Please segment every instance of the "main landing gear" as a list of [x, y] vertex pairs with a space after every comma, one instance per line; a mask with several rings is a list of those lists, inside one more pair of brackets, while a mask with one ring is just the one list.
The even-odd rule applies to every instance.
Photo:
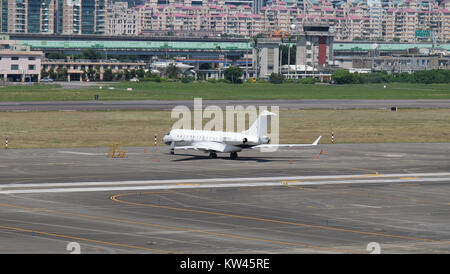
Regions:
[[[237, 159], [238, 155], [237, 152], [231, 152], [230, 155], [230, 159]], [[217, 156], [216, 152], [210, 152], [209, 157], [211, 159], [216, 159], [217, 157]]]
[[238, 155], [237, 152], [231, 152], [230, 155], [230, 159], [237, 159]]

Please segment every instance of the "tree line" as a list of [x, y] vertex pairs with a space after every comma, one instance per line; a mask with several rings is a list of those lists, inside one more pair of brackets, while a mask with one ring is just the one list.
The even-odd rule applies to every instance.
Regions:
[[343, 69], [339, 69], [334, 71], [331, 77], [335, 82], [337, 84], [355, 84], [378, 83], [390, 83], [394, 82], [415, 83], [431, 84], [434, 83], [450, 83], [450, 70], [438, 70], [440, 69], [418, 71], [411, 73], [404, 72], [400, 73], [394, 73], [388, 74], [387, 71], [367, 73], [351, 73], [347, 70]]

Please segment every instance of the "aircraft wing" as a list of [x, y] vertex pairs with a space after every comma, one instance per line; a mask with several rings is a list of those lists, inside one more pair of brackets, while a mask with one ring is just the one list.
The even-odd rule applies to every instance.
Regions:
[[259, 145], [252, 147], [253, 149], [258, 148], [266, 148], [283, 147], [301, 147], [316, 146], [320, 140], [322, 136], [320, 136], [311, 144], [265, 144]]
[[194, 142], [192, 145], [188, 146], [175, 146], [174, 149], [185, 149], [185, 150], [189, 149], [205, 151], [224, 152], [226, 144], [222, 143], [214, 142], [203, 141], [199, 142]]

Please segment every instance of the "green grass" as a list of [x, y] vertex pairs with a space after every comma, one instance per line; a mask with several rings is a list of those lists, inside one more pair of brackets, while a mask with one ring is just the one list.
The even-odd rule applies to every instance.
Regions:
[[[334, 85], [324, 85], [320, 84], [312, 85], [289, 83], [278, 85], [267, 83], [229, 84], [221, 83], [215, 83], [145, 82], [137, 83], [123, 82], [117, 84], [105, 83], [102, 89], [91, 87], [80, 89], [65, 89], [56, 84], [52, 85], [18, 86], [0, 87], [0, 101], [56, 101], [79, 100], [93, 100], [95, 94], [99, 94], [101, 100], [191, 100], [196, 97], [200, 97], [206, 100], [250, 100], [303, 99], [450, 99], [450, 84], [418, 84], [398, 83], [386, 84], [388, 88], [383, 88], [383, 84]], [[126, 88], [133, 88], [133, 91], [127, 91]], [[109, 84], [114, 90], [107, 89]]]
[[[51, 111], [47, 112], [0, 112], [0, 135], [9, 137], [9, 148], [39, 148], [96, 147], [107, 147], [114, 142], [121, 142], [125, 146], [153, 146], [154, 135], [157, 134], [160, 146], [162, 136], [168, 132], [176, 120], [170, 118], [170, 111], [82, 111], [66, 112]], [[310, 143], [321, 134], [323, 137], [320, 143], [325, 144], [330, 143], [332, 130], [337, 143], [381, 143], [388, 142], [392, 143], [401, 142], [411, 143], [432, 142], [450, 142], [450, 111], [446, 109], [402, 109], [396, 112], [388, 110], [364, 109], [360, 110], [300, 110], [280, 111], [279, 119], [280, 125], [280, 143]]]

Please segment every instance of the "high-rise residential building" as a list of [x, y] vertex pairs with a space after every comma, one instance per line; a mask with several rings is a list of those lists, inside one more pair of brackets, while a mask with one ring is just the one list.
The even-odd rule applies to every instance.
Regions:
[[59, 18], [58, 21], [58, 33], [69, 34], [104, 34], [105, 30], [105, 21], [106, 5], [105, 0], [58, 0], [58, 9], [57, 9]]
[[138, 34], [138, 8], [128, 8], [128, 2], [116, 2], [114, 3], [110, 3], [107, 9], [107, 13], [105, 27], [105, 34], [110, 35], [134, 35]]
[[252, 12], [255, 14], [259, 14], [262, 7], [263, 8], [265, 6], [266, 2], [265, 0], [253, 0], [252, 3]]
[[40, 33], [81, 34], [103, 34], [105, 29], [105, 17], [106, 7], [105, 0], [0, 0], [0, 23], [0, 32], [21, 33]]
[[450, 41], [450, 0], [144, 0], [139, 1], [117, 0], [0, 0], [0, 32], [23, 33], [91, 34], [128, 35], [184, 35], [189, 36], [224, 35], [240, 36], [249, 38], [259, 34], [288, 34], [306, 24], [315, 23], [328, 24], [335, 40], [344, 41], [364, 40], [381, 41], [417, 42], [432, 41], [439, 43]]
[[1, 24], [0, 28], [1, 32], [24, 33], [53, 33], [54, 11], [54, 0], [0, 0], [0, 11], [1, 9], [0, 18]]

